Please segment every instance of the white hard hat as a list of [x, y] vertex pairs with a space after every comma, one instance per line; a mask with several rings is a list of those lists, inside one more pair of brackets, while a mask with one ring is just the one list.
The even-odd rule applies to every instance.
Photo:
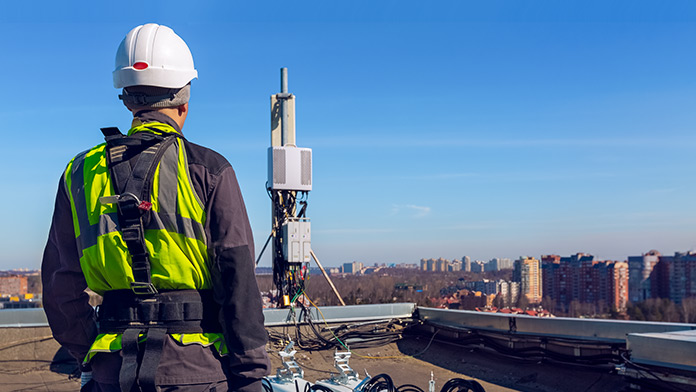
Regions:
[[113, 75], [114, 88], [122, 88], [133, 86], [153, 86], [165, 88], [181, 88], [188, 84], [192, 79], [197, 78], [197, 72], [194, 66], [192, 55], [186, 43], [170, 28], [162, 25], [154, 24], [146, 24], [134, 28], [126, 36], [117, 50]]

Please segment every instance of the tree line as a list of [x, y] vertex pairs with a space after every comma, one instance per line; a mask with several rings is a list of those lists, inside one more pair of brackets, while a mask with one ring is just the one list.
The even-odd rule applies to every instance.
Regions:
[[[455, 272], [434, 272], [411, 269], [389, 268], [367, 275], [333, 275], [331, 278], [346, 305], [373, 304], [407, 302], [415, 303], [420, 306], [434, 306], [433, 298], [441, 298], [440, 290], [457, 284], [460, 278], [470, 282], [483, 279], [509, 279], [511, 272], [508, 270], [477, 273], [459, 271]], [[306, 295], [318, 306], [332, 306], [341, 304], [322, 275], [312, 275], [306, 285]], [[256, 277], [261, 292], [267, 292], [273, 289], [272, 276], [268, 275], [260, 275]], [[413, 285], [422, 286], [423, 290], [419, 292], [411, 289], [397, 289], [397, 284]]]
[[656, 298], [654, 299], [648, 299], [642, 302], [634, 304], [630, 303], [627, 308], [626, 313], [631, 320], [669, 322], [673, 322], [696, 323], [696, 298], [684, 298], [681, 303], [677, 304], [666, 298]]

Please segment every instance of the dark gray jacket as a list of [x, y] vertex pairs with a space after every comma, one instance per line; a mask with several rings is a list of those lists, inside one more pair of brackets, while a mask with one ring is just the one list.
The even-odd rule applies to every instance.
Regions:
[[[203, 383], [227, 379], [231, 390], [261, 391], [260, 379], [269, 373], [270, 363], [265, 348], [267, 336], [263, 324], [262, 304], [254, 273], [254, 244], [246, 210], [233, 168], [224, 157], [213, 151], [184, 140], [192, 183], [196, 193], [204, 205], [207, 218], [205, 228], [209, 250], [210, 270], [216, 295], [222, 308], [220, 318], [230, 355], [221, 359], [211, 349], [195, 345], [181, 347], [171, 339], [166, 342], [156, 379], [157, 384], [164, 385]], [[84, 291], [87, 285], [80, 266], [68, 193], [62, 178], [58, 188], [53, 219], [42, 263], [42, 275], [45, 311], [55, 339], [65, 347], [80, 361], [85, 357], [97, 333], [94, 311]], [[92, 362], [94, 380], [101, 383], [117, 383], [121, 360], [118, 353], [98, 353]], [[167, 123], [180, 132], [178, 125], [169, 117], [154, 111], [137, 113], [141, 121]]]

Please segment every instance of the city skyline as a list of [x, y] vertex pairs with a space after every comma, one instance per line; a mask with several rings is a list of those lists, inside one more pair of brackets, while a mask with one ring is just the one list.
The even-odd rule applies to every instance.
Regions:
[[[659, 5], [646, 1], [535, 3], [504, 1], [471, 4], [449, 1], [428, 5], [419, 2], [327, 4], [323, 2], [201, 5], [179, 2], [138, 4], [138, 14], [124, 13], [122, 5], [39, 1], [30, 5], [10, 3], [0, 18], [0, 44], [5, 52], [6, 97], [0, 110], [6, 138], [0, 149], [0, 174], [7, 184], [0, 196], [0, 269], [39, 268], [60, 174], [73, 155], [101, 142], [100, 126], [129, 127], [129, 117], [110, 82], [115, 51], [123, 36], [137, 24], [155, 22], [171, 26], [190, 46], [200, 78], [192, 83], [191, 111], [183, 132], [191, 141], [217, 150], [233, 164], [246, 202], [258, 254], [270, 232], [270, 203], [266, 193], [266, 149], [270, 143], [270, 95], [279, 92], [279, 68], [289, 67], [289, 90], [297, 96], [297, 146], [313, 148], [314, 179], [306, 216], [312, 219], [312, 248], [326, 267], [356, 260], [365, 263], [417, 263], [421, 258], [470, 256], [472, 260], [586, 252], [604, 260], [621, 260], [656, 249], [667, 255], [696, 249], [696, 210], [694, 203], [696, 162], [690, 157], [696, 144], [695, 79], [696, 4], [682, 0]], [[259, 265], [270, 266], [268, 249]]]

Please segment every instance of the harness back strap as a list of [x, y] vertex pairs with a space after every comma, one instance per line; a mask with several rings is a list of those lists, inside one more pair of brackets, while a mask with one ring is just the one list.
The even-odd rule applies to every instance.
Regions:
[[122, 392], [131, 392], [138, 376], [138, 341], [141, 330], [137, 329], [129, 329], [124, 332], [122, 336], [122, 361], [119, 376], [119, 383]]
[[157, 392], [155, 380], [156, 378], [156, 371], [159, 364], [164, 345], [164, 342], [167, 338], [167, 332], [166, 328], [151, 328], [147, 329], [147, 339], [145, 343], [145, 349], [142, 357], [142, 361], [138, 361], [139, 352], [138, 343], [140, 333], [145, 331], [135, 328], [126, 330], [122, 336], [122, 362], [119, 374], [119, 384], [122, 392], [131, 392], [137, 383], [137, 390], [144, 392]]
[[160, 361], [161, 355], [163, 350], [164, 342], [167, 337], [167, 329], [163, 328], [148, 328], [147, 339], [145, 345], [145, 350], [138, 376], [139, 384], [143, 392], [157, 392], [155, 381], [156, 371]]
[[[134, 281], [131, 285], [132, 289], [136, 294], [145, 295], [151, 295], [157, 292], [151, 281], [149, 254], [145, 242], [142, 215], [152, 207], [149, 201], [151, 184], [156, 168], [167, 148], [174, 143], [176, 134], [166, 137], [148, 133], [143, 133], [140, 138], [124, 137], [117, 128], [101, 128], [107, 143], [107, 160], [115, 192], [118, 196], [118, 215], [123, 239], [131, 256]], [[136, 163], [131, 167], [130, 159], [137, 153]]]

